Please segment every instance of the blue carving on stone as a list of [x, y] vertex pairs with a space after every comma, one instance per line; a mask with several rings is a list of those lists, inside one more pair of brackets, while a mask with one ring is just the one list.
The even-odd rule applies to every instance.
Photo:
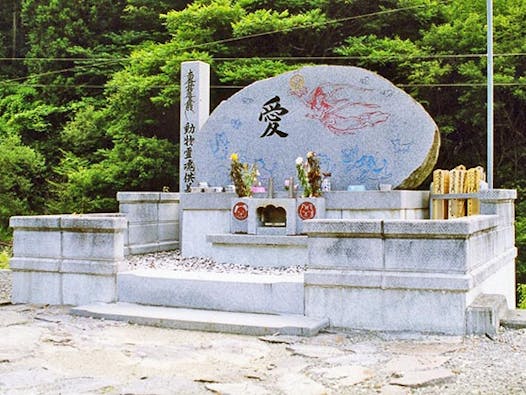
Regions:
[[229, 141], [225, 132], [215, 133], [214, 139], [209, 140], [209, 144], [214, 158], [218, 159], [223, 160], [229, 157]]
[[387, 181], [393, 176], [388, 170], [388, 161], [384, 158], [378, 158], [373, 155], [367, 154], [361, 154], [358, 147], [356, 146], [351, 149], [346, 149], [342, 150], [342, 161], [347, 172], [351, 174], [352, 178], [360, 184], [366, 185], [369, 188], [376, 188], [378, 183]]
[[391, 143], [392, 143], [394, 152], [397, 153], [408, 153], [411, 149], [414, 143], [414, 140], [409, 140], [402, 142], [400, 135], [396, 135], [393, 139], [390, 139]]

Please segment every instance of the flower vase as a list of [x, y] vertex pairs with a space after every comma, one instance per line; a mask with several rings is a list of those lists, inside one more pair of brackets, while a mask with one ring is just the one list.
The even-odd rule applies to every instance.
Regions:
[[245, 234], [248, 233], [249, 202], [250, 197], [239, 197], [231, 199], [230, 222], [230, 232], [234, 234], [237, 233]]
[[313, 219], [322, 218], [326, 218], [326, 202], [325, 198], [321, 197], [298, 197], [296, 200], [296, 228], [297, 234], [303, 234], [303, 221]]

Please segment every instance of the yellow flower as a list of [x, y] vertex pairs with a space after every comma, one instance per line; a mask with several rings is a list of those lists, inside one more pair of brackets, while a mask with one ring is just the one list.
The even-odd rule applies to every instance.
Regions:
[[230, 157], [231, 161], [238, 161], [239, 158], [237, 153], [232, 153]]
[[313, 151], [309, 151], [306, 156], [308, 159], [309, 159], [315, 156], [315, 153]]

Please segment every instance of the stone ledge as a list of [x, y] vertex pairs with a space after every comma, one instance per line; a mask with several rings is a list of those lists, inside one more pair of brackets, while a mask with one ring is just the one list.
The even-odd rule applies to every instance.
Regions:
[[181, 194], [180, 205], [181, 203], [180, 210], [231, 210], [231, 201], [238, 196], [234, 193], [217, 192], [215, 193], [185, 193]]
[[492, 275], [513, 261], [517, 254], [517, 248], [512, 248], [490, 260], [481, 266], [471, 269], [464, 273], [452, 271], [437, 272], [384, 270], [379, 268], [368, 270], [346, 270], [342, 268], [322, 268], [318, 266], [311, 266], [305, 274], [305, 284], [332, 287], [349, 287], [395, 289], [413, 289], [459, 291], [469, 291], [481, 284]]
[[10, 261], [10, 266], [13, 271], [42, 272], [61, 273], [72, 273], [94, 275], [112, 275], [117, 274], [119, 267], [123, 265], [121, 261], [107, 260], [79, 260], [56, 258], [57, 259], [49, 258], [13, 257]]
[[238, 282], [259, 284], [274, 283], [303, 283], [303, 273], [273, 274], [258, 274], [239, 272], [220, 272], [198, 271], [188, 271], [161, 269], [138, 269], [136, 270], [119, 272], [119, 278], [130, 277], [149, 277], [157, 279], [182, 280], [192, 280], [212, 282]]
[[180, 198], [180, 193], [172, 192], [141, 192], [123, 191], [117, 193], [117, 199], [120, 204], [148, 203], [165, 202], [179, 202]]
[[58, 272], [60, 269], [60, 259], [49, 257], [50, 258], [30, 257], [12, 257], [10, 260], [10, 266], [13, 271], [33, 271], [54, 272]]
[[469, 271], [472, 277], [472, 287], [476, 287], [478, 285], [482, 283], [493, 274], [508, 264], [513, 263], [517, 255], [517, 248], [513, 247], [498, 255], [492, 259], [488, 261], [483, 264], [473, 268]]
[[118, 231], [126, 229], [127, 225], [127, 220], [123, 214], [114, 214], [105, 216], [97, 215], [79, 215], [63, 216], [61, 219], [61, 230], [69, 230], [78, 231], [84, 233], [101, 233], [107, 231], [111, 232], [113, 230]]
[[210, 234], [206, 236], [206, 241], [215, 244], [233, 244], [256, 245], [275, 245], [294, 246], [307, 247], [308, 236], [286, 236], [264, 235], [233, 234]]
[[317, 286], [337, 288], [370, 288], [393, 289], [407, 289], [437, 291], [443, 291], [460, 292], [470, 290], [470, 275], [460, 274], [430, 273], [418, 272], [359, 271], [337, 270], [325, 270], [309, 269], [304, 275], [306, 287], [313, 286]]
[[365, 209], [369, 210], [390, 209], [427, 209], [429, 206], [429, 191], [392, 190], [394, 191], [359, 191], [355, 192], [339, 191], [333, 191], [322, 194], [327, 200], [327, 210], [360, 210]]
[[441, 237], [466, 238], [478, 232], [490, 230], [498, 225], [498, 215], [477, 215], [475, 216], [446, 220], [383, 220], [383, 231], [386, 237], [399, 237], [410, 238], [414, 236], [433, 239]]
[[60, 223], [61, 215], [43, 215], [41, 216], [15, 216], [11, 217], [9, 223], [10, 227], [17, 229], [30, 229], [37, 228], [47, 232], [50, 229], [56, 229], [60, 228]]
[[516, 329], [526, 329], [526, 310], [522, 309], [513, 309], [508, 311], [504, 317], [500, 320], [500, 324], [505, 327]]
[[124, 261], [107, 261], [73, 260], [66, 259], [62, 261], [60, 272], [63, 273], [77, 274], [100, 275], [113, 275], [118, 273], [120, 267], [124, 267]]
[[16, 230], [26, 230], [47, 232], [52, 231], [78, 231], [82, 233], [106, 233], [114, 231], [120, 231], [126, 229], [127, 225], [127, 221], [124, 215], [119, 213], [111, 213], [109, 214], [85, 214], [79, 215], [69, 214], [46, 216], [19, 216], [11, 217], [10, 222], [10, 226]]
[[[336, 191], [326, 192], [321, 196], [326, 199], [326, 210], [379, 210], [422, 209], [429, 209], [429, 191], [417, 191], [401, 190], [399, 191], [368, 191], [358, 192]], [[231, 199], [237, 198], [236, 193], [181, 193], [180, 200], [182, 209], [191, 210], [230, 209]], [[288, 199], [287, 193], [278, 191], [273, 199]], [[254, 199], [266, 199], [266, 194], [255, 194]]]
[[273, 335], [277, 333], [282, 335], [305, 336], [314, 336], [322, 329], [329, 325], [328, 319], [317, 319], [299, 315], [277, 314], [260, 314], [177, 308], [150, 306], [144, 306], [136, 304], [126, 303], [106, 304], [99, 303], [71, 309], [71, 314], [75, 315], [122, 321], [143, 325], [180, 329], [242, 334], [247, 335]]
[[118, 301], [137, 303], [144, 305], [156, 305], [214, 310], [259, 313], [273, 313], [304, 314], [304, 287], [302, 274], [290, 275], [265, 275], [246, 273], [219, 273], [202, 271], [192, 272], [168, 270], [150, 270], [145, 269], [119, 273], [117, 277]]
[[303, 231], [308, 234], [313, 236], [332, 237], [344, 236], [361, 237], [381, 237], [383, 220], [342, 219], [313, 219], [304, 221], [303, 226]]
[[472, 193], [444, 194], [431, 194], [429, 198], [439, 200], [462, 199], [476, 198], [484, 202], [494, 202], [514, 200], [517, 198], [517, 190], [497, 189], [492, 190], [483, 191]]
[[180, 248], [180, 244], [179, 241], [165, 241], [163, 242], [159, 242], [147, 244], [134, 244], [125, 246], [125, 255], [136, 255], [154, 252], [157, 252], [173, 250]]
[[506, 298], [502, 295], [481, 294], [466, 308], [466, 334], [482, 334], [495, 335], [500, 324], [501, 318], [505, 316], [508, 310]]
[[498, 215], [478, 215], [476, 216], [466, 217], [449, 220], [376, 220], [370, 219], [366, 220], [358, 219], [318, 219], [308, 220], [304, 222], [303, 227], [304, 232], [315, 237], [367, 237], [404, 238], [424, 238], [428, 239], [445, 238], [467, 238], [478, 232], [488, 231], [498, 226]]

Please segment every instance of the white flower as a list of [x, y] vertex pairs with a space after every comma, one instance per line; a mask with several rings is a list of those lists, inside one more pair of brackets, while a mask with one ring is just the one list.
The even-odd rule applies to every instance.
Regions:
[[303, 159], [302, 157], [298, 157], [295, 162], [297, 166], [301, 166], [303, 163]]

